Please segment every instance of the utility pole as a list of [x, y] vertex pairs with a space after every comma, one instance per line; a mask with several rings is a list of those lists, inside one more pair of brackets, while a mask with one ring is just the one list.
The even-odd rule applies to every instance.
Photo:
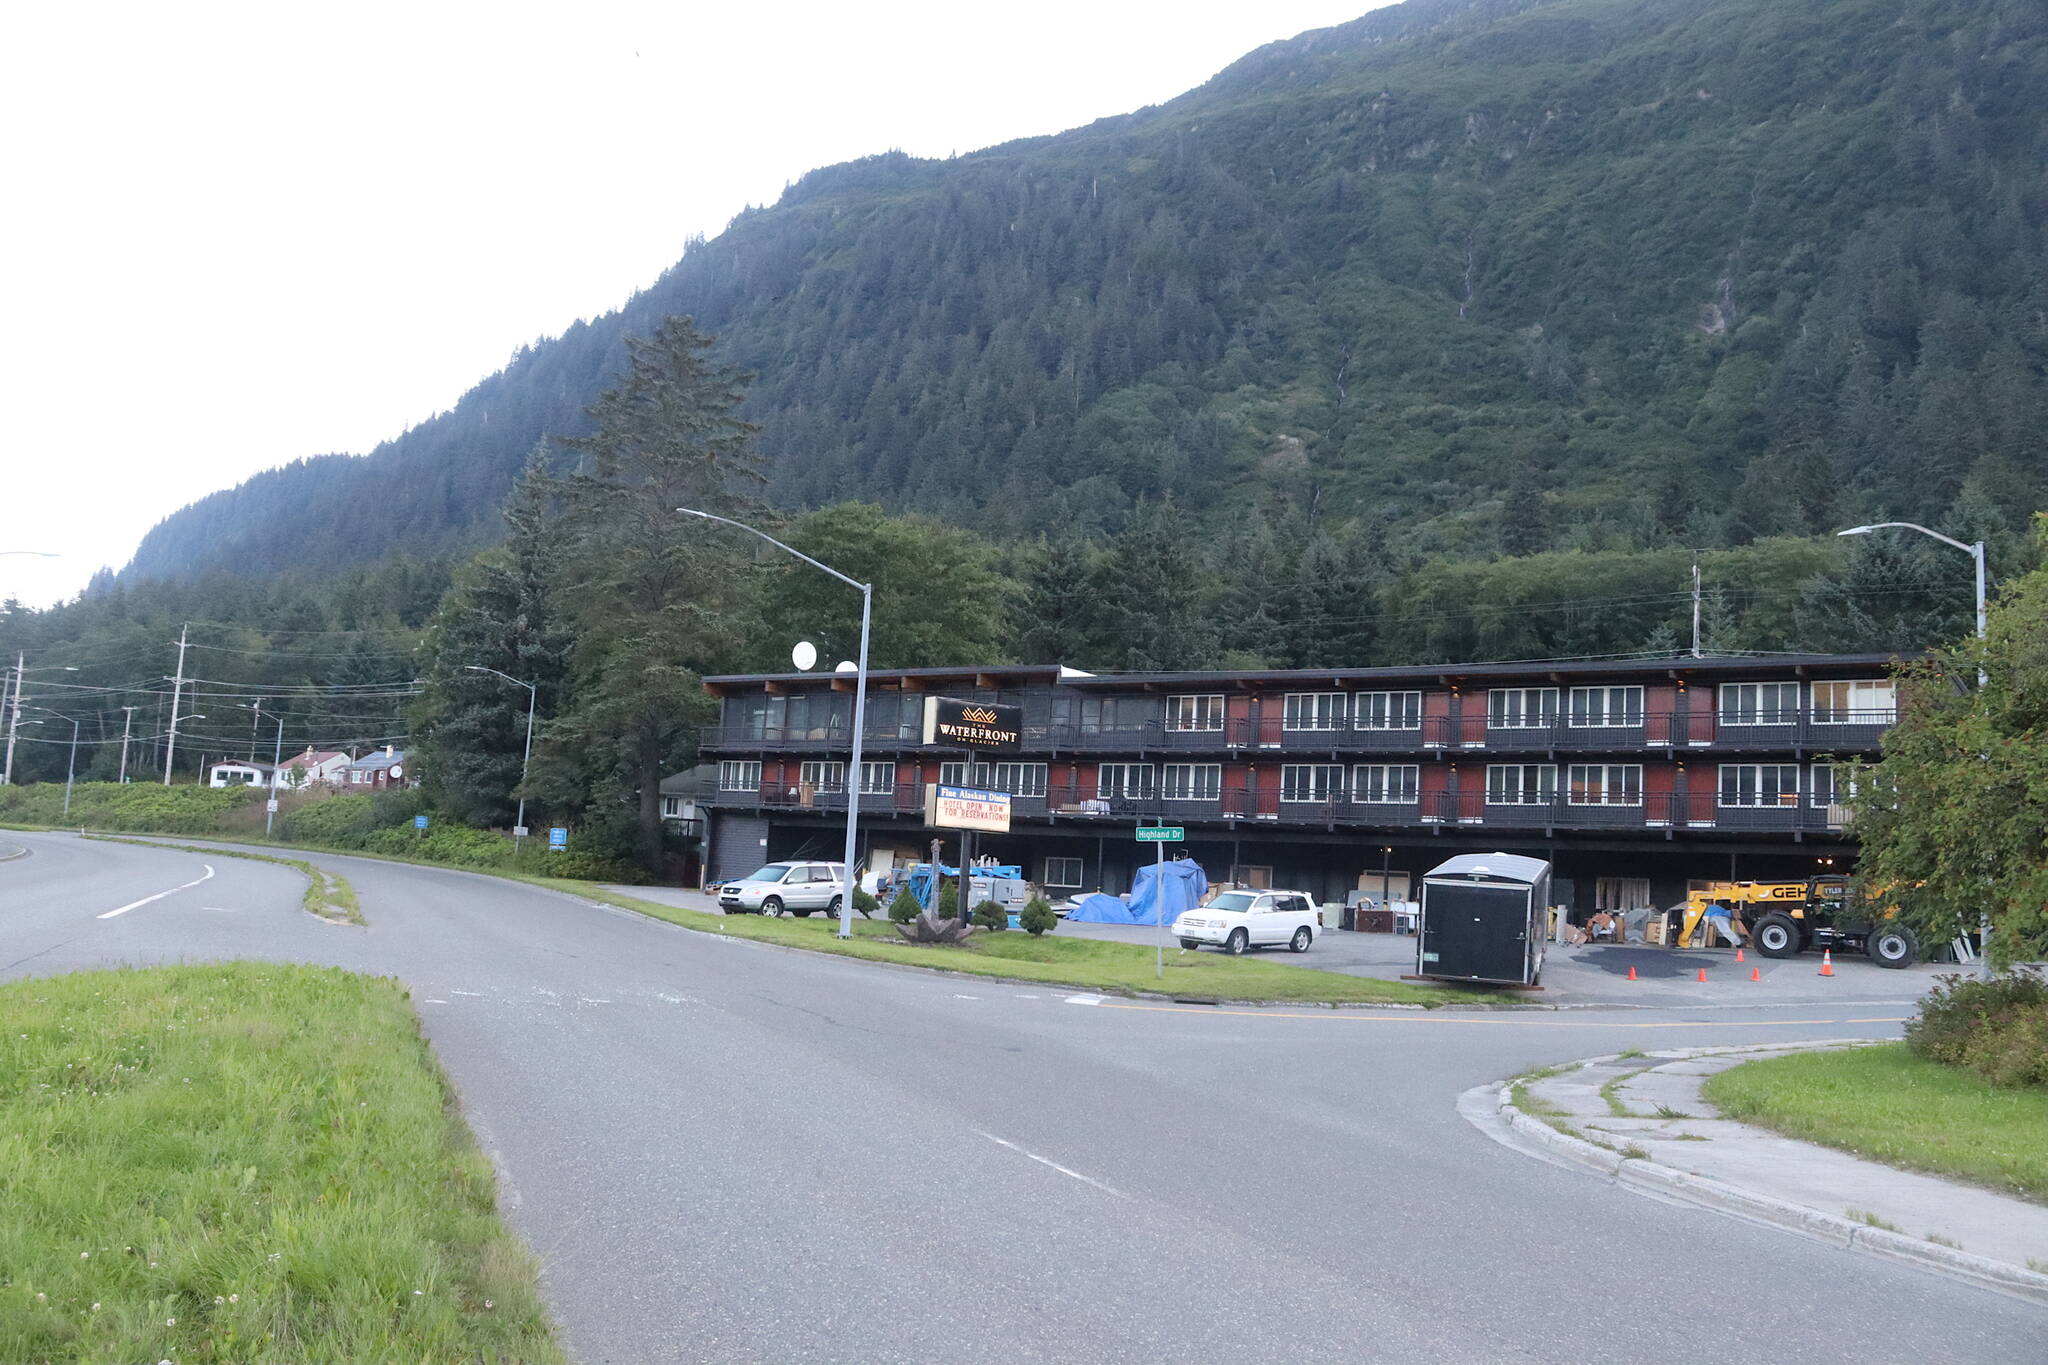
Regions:
[[179, 711], [182, 701], [183, 668], [188, 641], [189, 623], [181, 627], [181, 634], [178, 643], [179, 657], [167, 737], [162, 784], [167, 787], [171, 784]]
[[1701, 571], [1696, 555], [1691, 570], [1692, 592], [1691, 645], [1691, 657], [1698, 658], [1702, 656], [1701, 643], [1701, 620], [1702, 606]]
[[124, 728], [118, 781], [124, 785], [127, 781], [128, 750], [133, 714], [139, 707], [128, 705], [121, 708], [124, 712]]
[[14, 671], [12, 694], [9, 711], [4, 771], [0, 771], [0, 785], [11, 785], [12, 768], [21, 708], [21, 690], [25, 673], [25, 652], [19, 653]]

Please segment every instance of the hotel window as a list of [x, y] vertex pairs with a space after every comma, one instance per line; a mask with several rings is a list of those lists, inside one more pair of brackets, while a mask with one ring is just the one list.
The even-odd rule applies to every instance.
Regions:
[[1073, 889], [1083, 886], [1083, 859], [1076, 857], [1047, 857], [1044, 863], [1044, 884], [1050, 888]]
[[1175, 696], [1167, 698], [1166, 730], [1176, 732], [1208, 732], [1221, 731], [1224, 727], [1225, 706], [1223, 694]]
[[1554, 723], [1557, 717], [1559, 692], [1556, 688], [1494, 689], [1488, 692], [1488, 727], [1495, 729], [1539, 728]]
[[1284, 696], [1283, 729], [1287, 731], [1327, 731], [1339, 728], [1343, 718], [1345, 694], [1332, 692], [1320, 693], [1289, 693]]
[[1573, 727], [1592, 728], [1635, 727], [1644, 724], [1644, 689], [1640, 686], [1613, 686], [1609, 687], [1574, 687], [1570, 694], [1570, 723]]
[[1797, 717], [1801, 686], [1797, 683], [1735, 683], [1721, 685], [1719, 689], [1719, 724], [1730, 726], [1780, 725], [1792, 723]]
[[1791, 765], [1722, 764], [1719, 769], [1719, 805], [1728, 808], [1759, 808], [1793, 806], [1798, 804], [1798, 767]]
[[1811, 766], [1810, 803], [1814, 808], [1826, 808], [1846, 804], [1857, 795], [1858, 786], [1852, 775], [1853, 771], [1848, 765], [1816, 764]]
[[1577, 806], [1640, 806], [1642, 802], [1642, 766], [1630, 764], [1576, 764], [1570, 766], [1568, 773], [1568, 803]]
[[845, 766], [844, 762], [806, 761], [800, 765], [800, 783], [810, 785], [814, 791], [822, 793], [836, 793], [845, 791]]
[[1486, 803], [1490, 805], [1545, 805], [1555, 800], [1556, 765], [1489, 765], [1487, 770]]
[[1816, 682], [1812, 684], [1812, 718], [1817, 724], [1892, 724], [1896, 719], [1896, 701], [1893, 681], [1887, 679]]
[[1421, 728], [1421, 692], [1415, 691], [1358, 693], [1354, 699], [1354, 728], [1362, 730], [1412, 730]]
[[1282, 765], [1281, 802], [1314, 803], [1341, 799], [1344, 769], [1338, 765]]
[[1220, 799], [1221, 764], [1166, 764], [1162, 771], [1161, 796], [1169, 800], [1212, 801]]
[[1352, 798], [1354, 802], [1370, 804], [1411, 804], [1419, 801], [1419, 765], [1382, 765], [1357, 765], [1354, 771]]
[[862, 795], [892, 795], [895, 789], [896, 768], [894, 763], [889, 761], [873, 762], [863, 761], [862, 766], [861, 786], [860, 790]]
[[998, 763], [993, 767], [992, 780], [994, 789], [1016, 797], [1043, 798], [1046, 794], [1048, 765], [1041, 763]]
[[719, 779], [719, 789], [727, 791], [748, 791], [757, 792], [761, 789], [762, 766], [759, 761], [728, 761], [720, 762]]
[[969, 764], [965, 761], [941, 762], [939, 782], [944, 785], [986, 788], [990, 786], [992, 774], [988, 763], [977, 762], [973, 765], [971, 781], [969, 775]]
[[1104, 799], [1150, 797], [1153, 793], [1153, 764], [1101, 764], [1098, 768], [1097, 798]]
[[1650, 879], [1645, 878], [1602, 877], [1595, 880], [1595, 909], [1605, 911], [1627, 911], [1653, 908]]

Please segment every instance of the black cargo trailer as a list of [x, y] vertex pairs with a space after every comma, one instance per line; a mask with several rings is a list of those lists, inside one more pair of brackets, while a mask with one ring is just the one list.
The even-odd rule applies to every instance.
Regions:
[[1551, 870], [1548, 861], [1495, 852], [1456, 856], [1429, 872], [1423, 880], [1416, 975], [1427, 978], [1526, 986], [1539, 984], [1547, 936]]

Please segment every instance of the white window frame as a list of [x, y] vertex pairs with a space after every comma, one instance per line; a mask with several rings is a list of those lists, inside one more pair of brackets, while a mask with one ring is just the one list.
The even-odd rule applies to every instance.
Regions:
[[[1489, 689], [1487, 696], [1487, 728], [1495, 730], [1540, 729], [1555, 723], [1558, 715], [1559, 689], [1555, 687], [1507, 688]], [[1516, 699], [1511, 706], [1507, 701], [1510, 697]]]
[[805, 760], [800, 763], [799, 774], [799, 785], [810, 784], [815, 792], [821, 794], [843, 794], [846, 789], [846, 765], [844, 761], [826, 760]]
[[1361, 692], [1353, 696], [1353, 727], [1358, 730], [1375, 731], [1401, 731], [1420, 730], [1422, 723], [1422, 694], [1420, 690]]
[[1104, 763], [1097, 766], [1097, 799], [1149, 799], [1154, 793], [1154, 765], [1150, 763]]
[[[1792, 725], [1797, 718], [1800, 704], [1800, 685], [1795, 682], [1772, 682], [1721, 683], [1717, 690], [1717, 723], [1722, 726], [1750, 727]], [[1766, 688], [1773, 689], [1779, 700], [1767, 709], [1763, 701]], [[1789, 705], [1782, 699], [1789, 694]]]
[[[1596, 686], [1576, 686], [1570, 689], [1567, 722], [1573, 728], [1640, 728], [1645, 722], [1645, 688], [1640, 685], [1600, 685]], [[1616, 694], [1621, 694], [1617, 717]]]
[[991, 783], [991, 768], [987, 762], [976, 760], [971, 765], [965, 760], [941, 762], [939, 781], [940, 785], [988, 789]]
[[1221, 732], [1225, 727], [1226, 706], [1224, 694], [1187, 694], [1169, 696], [1166, 700], [1166, 718], [1165, 729], [1169, 732]]
[[[1486, 773], [1485, 805], [1494, 806], [1542, 806], [1554, 803], [1557, 790], [1557, 764], [1489, 764]], [[1535, 774], [1535, 795], [1530, 796], [1527, 776], [1530, 772]], [[1518, 775], [1511, 780], [1507, 776], [1510, 772]]]
[[1044, 884], [1047, 888], [1078, 889], [1084, 885], [1085, 863], [1082, 857], [1048, 856], [1044, 860]]
[[990, 770], [991, 789], [1004, 792], [1014, 797], [1043, 798], [1047, 795], [1048, 765], [1043, 763], [1001, 762], [993, 765]]
[[1282, 728], [1286, 732], [1329, 732], [1342, 728], [1345, 720], [1345, 692], [1294, 692], [1284, 694]]
[[1643, 803], [1643, 764], [1568, 764], [1566, 792], [1568, 805], [1587, 807], [1640, 807]]
[[1161, 799], [1175, 801], [1198, 801], [1211, 802], [1220, 800], [1221, 784], [1221, 764], [1163, 764], [1159, 793]]
[[[1718, 807], [1726, 809], [1792, 809], [1798, 806], [1801, 796], [1799, 789], [1799, 767], [1795, 764], [1747, 764], [1725, 763], [1719, 765], [1716, 782]], [[1764, 800], [1765, 784], [1762, 774], [1766, 769], [1790, 775], [1790, 788], [1779, 785], [1776, 799]], [[1735, 800], [1730, 800], [1729, 775], [1745, 771], [1755, 774], [1750, 782], [1752, 799], [1743, 801], [1740, 778], [1736, 781]]]
[[886, 760], [881, 761], [863, 760], [860, 795], [894, 795], [897, 767], [894, 761]]
[[1420, 766], [1411, 764], [1359, 764], [1354, 767], [1352, 777], [1351, 800], [1358, 804], [1414, 805], [1420, 800], [1419, 776]]
[[1808, 791], [1809, 804], [1816, 809], [1826, 809], [1837, 806], [1846, 806], [1858, 793], [1858, 786], [1854, 778], [1845, 774], [1854, 770], [1850, 764], [1815, 763], [1810, 765]]
[[[1861, 725], [1892, 724], [1896, 719], [1896, 687], [1892, 679], [1852, 679], [1816, 681], [1811, 684], [1811, 717], [1816, 724], [1833, 725]], [[1823, 688], [1828, 689], [1841, 688], [1848, 689], [1847, 705], [1821, 701]]]
[[1336, 764], [1284, 764], [1282, 768], [1279, 801], [1291, 804], [1325, 804], [1344, 799], [1345, 768]]
[[759, 794], [762, 784], [762, 763], [756, 760], [724, 760], [720, 762], [719, 777], [719, 791], [746, 791]]

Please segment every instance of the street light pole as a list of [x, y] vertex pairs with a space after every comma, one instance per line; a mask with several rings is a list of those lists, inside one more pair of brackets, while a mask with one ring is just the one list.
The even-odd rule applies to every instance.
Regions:
[[[689, 508], [678, 508], [676, 512], [735, 527], [751, 534], [860, 591], [862, 598], [860, 641], [856, 665], [856, 685], [849, 768], [846, 785], [847, 809], [843, 863], [845, 879], [841, 897], [839, 939], [850, 939], [854, 896], [858, 885], [855, 869], [858, 812], [862, 772], [864, 722], [873, 585], [861, 582], [797, 550], [745, 523]], [[964, 918], [970, 909], [963, 904], [959, 910]]]
[[[1969, 554], [1973, 559], [1974, 573], [1975, 634], [1981, 645], [1987, 635], [1987, 574], [1985, 541], [1967, 544], [1918, 524], [1903, 522], [1886, 522], [1859, 526], [1838, 532], [1838, 537], [1864, 535], [1880, 529], [1907, 529], [1927, 536]], [[1980, 973], [1987, 981], [1992, 975], [1989, 941], [1992, 931], [1992, 922], [1987, 912], [1980, 911], [1979, 927], [1980, 941]], [[1977, 679], [1981, 689], [1989, 679], [1980, 655]]]
[[124, 726], [118, 782], [124, 785], [127, 781], [126, 773], [127, 769], [129, 741], [133, 715], [138, 706], [128, 705], [121, 708], [124, 712]]
[[[12, 669], [12, 684], [11, 701], [8, 705], [8, 727], [4, 765], [0, 765], [0, 785], [11, 785], [11, 778], [17, 731], [23, 706], [22, 690], [25, 682], [25, 653], [18, 653], [16, 665]], [[78, 666], [41, 666], [37, 671], [79, 671]], [[5, 693], [0, 691], [0, 702], [8, 701]], [[37, 553], [33, 552], [5, 552], [10, 553]]]
[[466, 665], [467, 670], [485, 672], [527, 689], [529, 693], [529, 707], [526, 725], [524, 754], [514, 833], [515, 857], [520, 850], [526, 826], [524, 813], [526, 784], [530, 762], [531, 746], [537, 697], [537, 683], [525, 682], [488, 666]]
[[252, 710], [252, 731], [259, 718], [269, 717], [277, 722], [273, 764], [266, 804], [265, 836], [267, 840], [271, 835], [278, 802], [278, 794], [281, 788], [280, 771], [284, 715], [267, 713], [260, 702], [246, 708]]

